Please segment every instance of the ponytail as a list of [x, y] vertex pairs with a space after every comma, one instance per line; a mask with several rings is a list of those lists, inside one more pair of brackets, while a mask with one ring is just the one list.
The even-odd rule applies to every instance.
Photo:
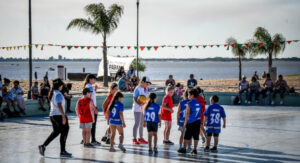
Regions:
[[157, 96], [155, 93], [150, 93], [149, 96], [149, 98], [145, 106], [146, 111], [147, 110], [149, 106], [153, 103], [154, 103], [155, 100]]
[[124, 97], [122, 93], [121, 92], [117, 92], [114, 96], [112, 101], [110, 103], [108, 109], [109, 107], [109, 111], [113, 111], [112, 110], [114, 107], [115, 103], [119, 98], [123, 98]]

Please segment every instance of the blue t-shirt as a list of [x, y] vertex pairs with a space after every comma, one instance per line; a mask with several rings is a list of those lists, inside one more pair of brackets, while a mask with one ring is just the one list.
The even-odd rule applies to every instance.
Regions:
[[210, 128], [220, 129], [221, 125], [221, 118], [226, 118], [226, 115], [223, 107], [218, 104], [213, 104], [208, 107], [204, 113], [204, 114], [207, 118], [207, 127]]
[[159, 120], [158, 115], [160, 111], [160, 106], [158, 104], [154, 103], [152, 103], [152, 105], [151, 103], [147, 109], [146, 108], [145, 115], [145, 120], [143, 121], [147, 122], [147, 121], [159, 123]]
[[120, 90], [123, 90], [125, 88], [126, 84], [125, 83], [126, 79], [122, 77], [122, 78], [119, 79], [118, 84]]
[[200, 102], [196, 99], [194, 99], [189, 102], [188, 103], [188, 104], [190, 108], [190, 115], [188, 121], [188, 123], [192, 123], [196, 121], [201, 119], [201, 106]]
[[116, 101], [113, 109], [112, 110], [111, 112], [110, 110], [110, 118], [109, 123], [115, 125], [122, 125], [122, 122], [120, 116], [120, 112], [123, 111], [124, 111], [124, 106], [121, 102], [117, 101]]
[[182, 127], [184, 125], [186, 113], [186, 107], [188, 104], [189, 100], [185, 99], [187, 100], [184, 100], [180, 101], [180, 105], [179, 103], [181, 110], [179, 120], [179, 126]]

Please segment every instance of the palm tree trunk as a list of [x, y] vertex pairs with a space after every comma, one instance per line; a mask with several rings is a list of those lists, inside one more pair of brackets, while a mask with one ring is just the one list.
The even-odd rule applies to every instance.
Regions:
[[271, 73], [272, 63], [272, 52], [269, 52], [268, 61], [268, 72]]
[[240, 55], [238, 60], [239, 62], [239, 80], [243, 79], [242, 78], [242, 67], [241, 62], [241, 58]]
[[104, 34], [103, 39], [103, 63], [104, 75], [103, 77], [104, 87], [108, 87], [108, 72], [107, 57], [107, 53], [106, 38], [106, 34]]

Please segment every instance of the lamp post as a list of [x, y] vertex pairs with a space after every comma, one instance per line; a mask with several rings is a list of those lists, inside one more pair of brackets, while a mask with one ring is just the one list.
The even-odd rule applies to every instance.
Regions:
[[32, 36], [31, 21], [31, 0], [29, 0], [29, 84], [28, 99], [31, 99], [31, 95], [32, 79]]
[[136, 2], [137, 6], [137, 52], [136, 61], [136, 65], [137, 77], [139, 80], [139, 73], [138, 66], [138, 62], [139, 48], [139, 0], [137, 0], [137, 4]]

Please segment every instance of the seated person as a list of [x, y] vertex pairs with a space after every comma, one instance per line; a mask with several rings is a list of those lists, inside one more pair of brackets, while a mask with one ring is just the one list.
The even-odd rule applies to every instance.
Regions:
[[124, 91], [126, 91], [130, 90], [129, 87], [129, 82], [124, 73], [123, 75], [119, 80], [118, 82], [119, 90]]
[[131, 81], [133, 86], [133, 91], [135, 89], [138, 84], [138, 80], [136, 76], [137, 75], [132, 75], [131, 79], [129, 80]]
[[244, 76], [243, 74], [242, 79], [239, 84], [239, 105], [241, 102], [242, 97], [241, 99], [241, 97], [244, 92], [246, 95], [245, 103], [247, 103], [248, 96], [249, 82], [245, 79], [247, 79], [245, 75]]
[[131, 64], [127, 73], [129, 77], [130, 78], [134, 77], [132, 76], [135, 75], [135, 71], [132, 66]]
[[194, 79], [194, 74], [190, 74], [190, 78], [187, 82], [187, 87], [190, 89], [195, 88], [193, 87], [197, 86], [197, 80]]
[[3, 96], [3, 102], [4, 100], [7, 104], [8, 111], [11, 112], [10, 108], [10, 104], [13, 108], [15, 113], [18, 113], [16, 109], [15, 103], [14, 102], [13, 95], [9, 90], [9, 88], [10, 80], [6, 78], [4, 78], [4, 85], [2, 90]]
[[254, 77], [258, 80], [259, 80], [259, 76], [257, 75], [257, 71], [255, 71], [253, 75], [253, 77]]
[[35, 81], [34, 84], [31, 89], [32, 95], [32, 99], [34, 100], [38, 100], [40, 95], [39, 96], [38, 83], [39, 82]]
[[287, 91], [288, 93], [289, 88], [286, 81], [284, 79], [283, 81], [283, 76], [281, 75], [279, 75], [278, 78], [275, 83], [275, 87], [273, 96], [272, 105], [275, 104], [276, 93], [277, 95], [279, 92], [280, 96], [280, 103], [282, 106], [283, 102], [284, 95]]
[[166, 87], [170, 85], [170, 86], [175, 87], [175, 80], [173, 79], [173, 75], [169, 75], [169, 79], [167, 81], [166, 79], [165, 85]]
[[120, 67], [119, 68], [117, 72], [116, 71], [115, 79], [116, 81], [120, 79], [123, 75], [127, 75], [125, 74], [124, 67], [122, 66]]
[[251, 104], [252, 100], [252, 96], [254, 92], [255, 95], [255, 99], [257, 104], [259, 102], [258, 99], [259, 94], [260, 84], [257, 80], [258, 79], [254, 76], [253, 75], [250, 85], [250, 89], [248, 103]]
[[269, 73], [266, 75], [266, 79], [263, 85], [264, 87], [263, 92], [262, 90], [263, 98], [266, 98], [268, 94], [269, 96], [273, 91], [274, 84], [271, 78]]
[[15, 81], [14, 82], [14, 86], [15, 87], [11, 88], [10, 92], [11, 92], [13, 96], [14, 102], [17, 102], [19, 108], [22, 114], [23, 113], [25, 115], [26, 115], [25, 110], [25, 106], [26, 106], [25, 102], [24, 97], [23, 98], [24, 93], [22, 89], [19, 85], [19, 81], [17, 80]]

